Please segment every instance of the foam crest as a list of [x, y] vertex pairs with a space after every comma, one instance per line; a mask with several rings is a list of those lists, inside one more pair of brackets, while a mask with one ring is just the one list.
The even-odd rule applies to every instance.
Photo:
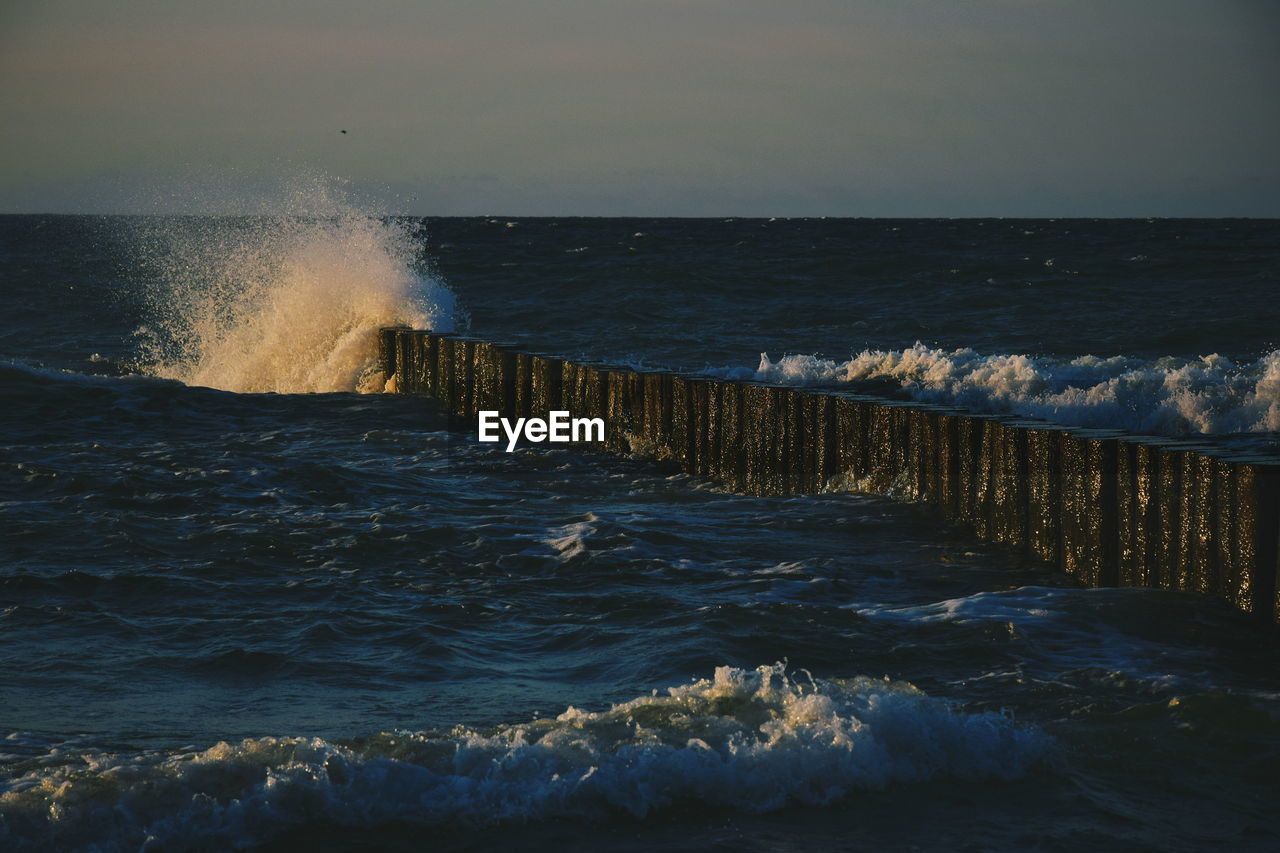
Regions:
[[803, 355], [789, 355], [774, 361], [763, 353], [754, 377], [765, 381], [807, 384], [878, 381], [892, 381], [917, 400], [961, 406], [983, 412], [1016, 414], [1042, 418], [1068, 425], [1111, 428], [1168, 435], [1280, 431], [1280, 349], [1249, 363], [1237, 363], [1216, 353], [1193, 359], [1166, 358], [1150, 361], [1121, 357], [1082, 356], [1068, 361], [1014, 354], [982, 355], [968, 348], [948, 351], [917, 344], [904, 350], [866, 350], [844, 362]]
[[967, 714], [904, 683], [863, 678], [835, 681], [794, 678], [779, 664], [747, 671], [723, 666], [711, 677], [592, 713], [571, 707], [558, 716], [486, 732], [460, 728], [448, 733], [386, 733], [344, 745], [305, 738], [259, 738], [199, 751], [173, 753], [53, 755], [0, 792], [0, 843], [72, 845], [91, 838], [104, 849], [136, 849], [145, 842], [180, 846], [194, 839], [213, 846], [259, 843], [287, 826], [324, 818], [355, 827], [396, 820], [425, 824], [478, 824], [556, 817], [601, 817], [618, 813], [639, 816], [672, 804], [708, 803], [753, 811], [775, 810], [789, 802], [825, 804], [858, 790], [945, 776], [967, 779], [1007, 779], [1022, 775], [1051, 748], [1048, 736], [995, 713]]
[[381, 377], [376, 367], [376, 329], [397, 324], [452, 332], [461, 316], [452, 292], [426, 269], [420, 246], [407, 223], [376, 217], [359, 210], [320, 184], [294, 194], [276, 215], [231, 219], [168, 219], [148, 221], [137, 241], [140, 266], [150, 277], [150, 322], [138, 332], [145, 373], [235, 392], [274, 392], [381, 391]]

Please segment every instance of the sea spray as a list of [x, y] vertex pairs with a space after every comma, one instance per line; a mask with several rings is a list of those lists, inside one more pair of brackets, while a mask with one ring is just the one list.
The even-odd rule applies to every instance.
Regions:
[[1177, 435], [1280, 431], [1280, 350], [1269, 352], [1254, 362], [1236, 362], [1217, 354], [1193, 358], [1168, 357], [1154, 360], [1086, 355], [1067, 360], [1016, 354], [983, 355], [968, 348], [945, 350], [918, 343], [903, 350], [865, 350], [844, 362], [807, 355], [789, 355], [773, 360], [763, 353], [757, 371], [725, 370], [720, 374], [793, 384], [890, 382], [917, 400], [959, 406], [982, 412], [1021, 414], [1075, 426], [1118, 428], [1135, 432]]
[[444, 331], [454, 331], [462, 317], [453, 293], [429, 268], [411, 222], [369, 215], [322, 187], [293, 195], [276, 215], [228, 218], [155, 218], [136, 223], [133, 238], [139, 271], [147, 277], [149, 320], [137, 333], [144, 373], [229, 391], [290, 393], [383, 390], [376, 362], [376, 332], [379, 327], [401, 324]]
[[1002, 780], [1020, 777], [1052, 752], [1052, 739], [1039, 730], [992, 712], [967, 713], [906, 683], [861, 677], [833, 682], [794, 676], [779, 664], [748, 669], [719, 666], [713, 676], [592, 712], [570, 707], [558, 716], [483, 731], [460, 727], [448, 732], [387, 732], [345, 743], [298, 737], [253, 738], [200, 750], [119, 754], [96, 751], [73, 757], [57, 752], [30, 762], [29, 771], [0, 790], [0, 842], [21, 849], [33, 838], [68, 847], [91, 839], [99, 850], [136, 849], [147, 842], [167, 848], [249, 846], [292, 826], [325, 818], [340, 825], [373, 827], [395, 821], [421, 825], [475, 825], [565, 817], [646, 816], [655, 809], [696, 803], [761, 813], [795, 802], [824, 805], [861, 790], [930, 779]]

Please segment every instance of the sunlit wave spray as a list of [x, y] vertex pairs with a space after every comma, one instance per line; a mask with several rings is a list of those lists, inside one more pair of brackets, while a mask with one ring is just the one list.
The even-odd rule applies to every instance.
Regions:
[[376, 358], [376, 330], [394, 324], [452, 332], [463, 318], [453, 293], [430, 269], [411, 222], [372, 216], [343, 198], [329, 185], [321, 183], [298, 189], [272, 215], [228, 218], [179, 217], [145, 220], [135, 236], [139, 266], [148, 277], [149, 322], [138, 330], [142, 368], [147, 374], [230, 391], [291, 393], [384, 390]]

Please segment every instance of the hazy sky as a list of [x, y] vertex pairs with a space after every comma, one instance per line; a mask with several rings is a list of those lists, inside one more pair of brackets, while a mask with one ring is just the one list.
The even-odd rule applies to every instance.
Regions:
[[1280, 216], [1280, 1], [1260, 0], [514, 0], [406, 1], [0, 0], [0, 212], [215, 212], [264, 193], [296, 173], [333, 175], [390, 213], [527, 215], [1176, 216]]

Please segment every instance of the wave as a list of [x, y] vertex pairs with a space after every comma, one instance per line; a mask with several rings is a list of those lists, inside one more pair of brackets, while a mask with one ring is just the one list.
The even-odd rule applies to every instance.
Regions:
[[299, 824], [323, 820], [350, 826], [374, 826], [397, 820], [423, 825], [472, 826], [547, 818], [641, 817], [667, 806], [701, 802], [761, 813], [791, 803], [826, 804], [855, 791], [932, 778], [1009, 779], [1023, 775], [1052, 748], [1049, 736], [995, 713], [965, 713], [904, 683], [862, 678], [827, 681], [793, 677], [782, 664], [747, 670], [720, 666], [712, 677], [593, 712], [571, 707], [557, 717], [483, 731], [385, 733], [345, 744], [310, 738], [264, 737], [197, 751], [116, 753], [57, 750], [0, 789], [0, 846], [124, 848], [252, 845]]
[[1088, 354], [1065, 361], [1019, 354], [982, 355], [969, 348], [946, 351], [918, 343], [903, 350], [866, 350], [843, 362], [806, 355], [787, 355], [775, 361], [764, 353], [755, 372], [740, 370], [725, 373], [767, 381], [795, 384], [890, 382], [915, 399], [991, 413], [1006, 413], [1042, 418], [1066, 425], [1122, 429], [1133, 432], [1173, 435], [1280, 431], [1280, 350], [1273, 351], [1250, 363], [1238, 363], [1216, 353], [1192, 359], [1169, 357], [1149, 361], [1118, 356], [1105, 358]]
[[453, 332], [463, 317], [452, 291], [427, 269], [420, 244], [408, 223], [377, 217], [356, 208], [320, 183], [300, 190], [275, 215], [233, 219], [179, 218], [148, 220], [138, 226], [134, 249], [140, 273], [149, 279], [149, 322], [137, 331], [144, 373], [234, 392], [273, 392], [382, 391], [376, 360], [378, 327], [399, 325]]

